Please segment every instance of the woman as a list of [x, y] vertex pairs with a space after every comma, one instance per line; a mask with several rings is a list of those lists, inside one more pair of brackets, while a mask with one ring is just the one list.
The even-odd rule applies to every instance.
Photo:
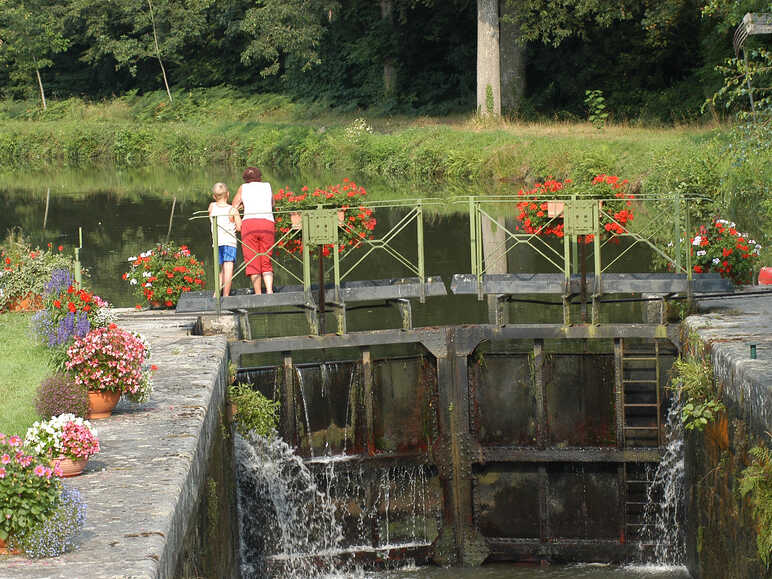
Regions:
[[255, 294], [261, 294], [261, 277], [265, 287], [265, 292], [269, 294], [273, 293], [273, 276], [272, 265], [270, 257], [275, 240], [275, 227], [273, 213], [274, 200], [270, 184], [266, 182], [261, 182], [262, 172], [255, 167], [248, 167], [242, 174], [244, 182], [239, 188], [233, 200], [232, 206], [237, 209], [244, 207], [241, 232], [243, 253], [246, 263], [246, 273], [251, 279]]

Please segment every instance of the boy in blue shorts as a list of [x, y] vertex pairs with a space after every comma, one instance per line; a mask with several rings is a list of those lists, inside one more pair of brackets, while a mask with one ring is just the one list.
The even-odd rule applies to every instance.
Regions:
[[224, 183], [219, 182], [214, 185], [212, 190], [215, 201], [210, 204], [208, 210], [210, 221], [216, 221], [219, 251], [220, 275], [220, 286], [225, 297], [230, 294], [237, 245], [236, 232], [241, 230], [241, 219], [239, 213], [228, 203], [229, 191]]

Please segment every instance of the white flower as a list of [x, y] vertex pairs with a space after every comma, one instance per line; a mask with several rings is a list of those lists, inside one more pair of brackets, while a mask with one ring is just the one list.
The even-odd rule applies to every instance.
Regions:
[[132, 256], [128, 258], [128, 261], [131, 262], [135, 261], [137, 258], [136, 256]]
[[695, 254], [698, 256], [702, 256], [706, 255], [707, 252], [704, 250], [700, 250]]
[[693, 246], [699, 246], [700, 244], [702, 239], [701, 236], [697, 235], [694, 239], [692, 243]]
[[720, 263], [720, 259], [718, 258], [712, 258], [714, 259], [712, 261], [713, 265], [718, 265]]
[[752, 245], [755, 245], [757, 242], [754, 240], [749, 240], [748, 243]]
[[135, 285], [137, 284], [137, 280], [132, 278], [130, 281], [130, 285]]
[[667, 247], [673, 247], [673, 242], [669, 242], [667, 245]]
[[718, 219], [716, 223], [727, 224], [730, 223], [726, 220], [722, 219]]
[[[152, 283], [148, 282], [144, 284], [144, 287], [152, 287]], [[132, 281], [134, 281], [133, 279]]]
[[151, 277], [152, 275], [152, 273], [148, 271], [144, 271], [143, 273], [143, 277]]

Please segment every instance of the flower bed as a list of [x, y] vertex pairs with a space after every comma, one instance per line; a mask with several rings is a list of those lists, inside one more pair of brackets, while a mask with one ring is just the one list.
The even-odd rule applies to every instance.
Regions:
[[137, 295], [151, 305], [170, 307], [175, 307], [181, 294], [187, 292], [203, 288], [205, 284], [205, 272], [202, 264], [185, 245], [179, 246], [173, 243], [163, 243], [137, 256], [129, 257], [130, 270], [122, 275], [123, 279], [128, 281]]
[[[279, 190], [274, 196], [276, 214], [275, 219], [277, 239], [293, 229], [288, 212], [314, 209], [321, 205], [326, 208], [337, 208], [343, 211], [341, 226], [341, 241], [338, 245], [338, 251], [342, 252], [347, 247], [358, 247], [364, 239], [373, 239], [373, 233], [376, 223], [372, 210], [360, 204], [367, 194], [365, 188], [344, 177], [343, 183], [327, 187], [326, 189], [317, 188], [312, 191], [306, 186], [302, 187], [299, 194], [286, 187]], [[289, 253], [300, 253], [303, 248], [302, 240], [297, 238], [278, 241], [278, 245]], [[322, 254], [328, 256], [335, 247], [332, 243], [322, 247]]]
[[[551, 202], [553, 200], [576, 194], [578, 199], [596, 199], [603, 200], [600, 221], [601, 236], [614, 236], [626, 233], [626, 225], [634, 220], [633, 203], [635, 195], [629, 192], [629, 182], [616, 176], [601, 174], [594, 177], [588, 186], [577, 184], [569, 179], [559, 181], [549, 177], [542, 183], [538, 183], [530, 190], [519, 190], [518, 195], [522, 200], [517, 203], [519, 225], [514, 229], [527, 233], [546, 237], [551, 236], [560, 238], [564, 236], [563, 201]], [[593, 235], [580, 236], [583, 243], [590, 243], [595, 239]]]
[[717, 219], [708, 225], [702, 225], [690, 240], [693, 269], [694, 273], [719, 272], [723, 277], [727, 277], [737, 284], [751, 283], [754, 269], [758, 262], [761, 246], [744, 234], [737, 231], [735, 223], [722, 219]]

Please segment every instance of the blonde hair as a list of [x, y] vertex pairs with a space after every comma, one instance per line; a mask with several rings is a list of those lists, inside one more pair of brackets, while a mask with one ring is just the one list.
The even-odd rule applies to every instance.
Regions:
[[215, 183], [212, 189], [213, 197], [218, 201], [222, 199], [226, 198], [229, 192], [227, 187], [223, 182]]

